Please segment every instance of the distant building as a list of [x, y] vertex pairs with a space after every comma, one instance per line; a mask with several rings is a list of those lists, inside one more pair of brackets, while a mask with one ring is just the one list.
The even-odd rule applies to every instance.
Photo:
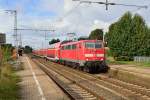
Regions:
[[3, 56], [1, 49], [1, 46], [6, 43], [6, 35], [4, 33], [0, 33], [0, 62], [2, 60]]
[[6, 34], [2, 33], [0, 33], [0, 46], [2, 44], [6, 44]]

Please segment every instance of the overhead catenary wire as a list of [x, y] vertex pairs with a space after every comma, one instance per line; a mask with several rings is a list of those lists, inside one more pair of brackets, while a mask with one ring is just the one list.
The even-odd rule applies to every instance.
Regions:
[[[39, 29], [27, 28], [17, 28], [13, 30], [17, 30], [20, 31], [18, 30], [23, 31], [36, 31], [45, 32], [45, 36], [44, 34], [45, 40], [45, 49], [46, 47], [46, 40], [47, 42], [46, 36], [47, 38], [46, 32], [54, 32], [56, 30], [50, 29]], [[47, 56], [47, 51], [46, 54], [45, 56]], [[43, 47], [42, 46], [42, 48], [43, 48]]]
[[28, 28], [25, 29], [21, 28], [23, 29], [19, 28], [14, 30], [22, 30], [35, 31], [53, 31], [54, 32], [56, 30], [52, 30], [42, 29], [34, 29], [30, 28], [26, 29]]
[[71, 0], [74, 1], [79, 1], [81, 3], [87, 3], [91, 4], [94, 3], [99, 4], [106, 5], [106, 10], [108, 10], [108, 5], [118, 5], [123, 6], [134, 7], [143, 8], [147, 9], [149, 7], [146, 5], [137, 5], [127, 4], [115, 3], [111, 3], [107, 1], [109, 0], [106, 0], [106, 2], [93, 1], [79, 0]]

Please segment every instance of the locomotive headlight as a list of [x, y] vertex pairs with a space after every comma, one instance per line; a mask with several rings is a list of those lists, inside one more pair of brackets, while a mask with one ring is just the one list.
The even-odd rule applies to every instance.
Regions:
[[95, 55], [91, 54], [85, 54], [85, 57], [93, 57]]
[[104, 57], [104, 54], [96, 54], [97, 57]]
[[99, 59], [102, 61], [105, 59], [103, 58]]

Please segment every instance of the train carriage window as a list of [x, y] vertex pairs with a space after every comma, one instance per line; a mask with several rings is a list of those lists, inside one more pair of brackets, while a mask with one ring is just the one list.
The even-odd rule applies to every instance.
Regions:
[[70, 50], [71, 49], [71, 45], [67, 45], [67, 47], [66, 45], [64, 49], [66, 50]]
[[65, 48], [65, 46], [63, 46], [62, 45], [61, 50], [64, 50]]
[[86, 42], [85, 45], [86, 48], [102, 48], [102, 44], [98, 42]]
[[66, 50], [66, 46], [63, 46], [63, 50]]
[[101, 44], [97, 42], [96, 44], [95, 42], [95, 48], [102, 48], [102, 44]]
[[69, 49], [68, 48], [68, 46], [65, 46], [65, 50]]
[[94, 48], [94, 46], [95, 48], [94, 43], [86, 42], [85, 45], [86, 48]]
[[71, 45], [68, 45], [68, 50], [72, 49], [71, 48]]
[[72, 45], [63, 46], [62, 49], [63, 50], [69, 50], [76, 49], [76, 44], [74, 44]]
[[67, 46], [65, 46], [65, 50], [67, 50]]
[[72, 47], [72, 49], [76, 49], [76, 44], [73, 44]]

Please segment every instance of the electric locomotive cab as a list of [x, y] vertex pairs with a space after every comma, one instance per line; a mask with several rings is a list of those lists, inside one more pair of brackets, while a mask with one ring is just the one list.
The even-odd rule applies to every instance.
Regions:
[[105, 59], [105, 52], [103, 44], [103, 42], [99, 41], [88, 41], [84, 43], [85, 50], [84, 48], [85, 57], [86, 61], [104, 61]]
[[92, 72], [99, 71], [97, 72], [102, 71], [107, 71], [108, 69], [108, 67], [105, 63], [105, 51], [104, 46], [102, 41], [96, 40], [88, 40], [90, 41], [85, 41], [84, 44], [84, 49], [85, 65], [84, 70], [87, 72]]

